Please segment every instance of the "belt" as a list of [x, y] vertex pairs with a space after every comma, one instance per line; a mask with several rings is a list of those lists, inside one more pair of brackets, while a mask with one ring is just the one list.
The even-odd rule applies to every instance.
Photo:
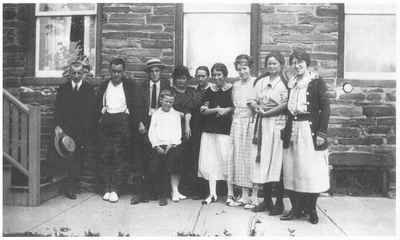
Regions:
[[293, 121], [310, 121], [311, 119], [311, 114], [307, 113], [305, 114], [301, 114], [293, 115]]

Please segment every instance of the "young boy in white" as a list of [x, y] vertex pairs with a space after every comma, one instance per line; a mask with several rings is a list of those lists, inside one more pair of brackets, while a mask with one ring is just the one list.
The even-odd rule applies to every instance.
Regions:
[[172, 189], [171, 197], [175, 202], [185, 198], [178, 190], [178, 177], [181, 170], [181, 161], [182, 155], [181, 140], [182, 136], [181, 123], [181, 114], [173, 108], [174, 97], [170, 90], [163, 90], [160, 94], [160, 99], [161, 107], [154, 112], [152, 116], [148, 134], [149, 140], [152, 146], [152, 150], [150, 162], [150, 172], [152, 180], [154, 183], [156, 192], [159, 196], [159, 205], [162, 206], [167, 205], [167, 199], [169, 191], [169, 181]]

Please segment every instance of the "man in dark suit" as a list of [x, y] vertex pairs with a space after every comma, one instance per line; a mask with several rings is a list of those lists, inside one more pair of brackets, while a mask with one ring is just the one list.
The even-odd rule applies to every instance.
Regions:
[[128, 149], [132, 131], [132, 127], [138, 126], [137, 119], [137, 112], [133, 104], [135, 91], [135, 85], [124, 75], [125, 67], [125, 62], [121, 59], [117, 58], [110, 61], [110, 70], [111, 78], [104, 82], [100, 85], [98, 94], [96, 115], [100, 144], [100, 171], [105, 184], [103, 200], [115, 203], [119, 200], [118, 191], [124, 179], [124, 172], [128, 165]]
[[76, 146], [75, 151], [70, 159], [66, 160], [68, 175], [65, 192], [66, 196], [71, 199], [76, 199], [79, 186], [79, 180], [82, 164], [87, 155], [87, 149], [91, 128], [93, 125], [94, 102], [95, 98], [93, 87], [84, 80], [84, 65], [80, 62], [74, 62], [70, 64], [67, 76], [68, 81], [60, 86], [57, 92], [55, 107], [55, 119], [56, 123], [55, 132], [56, 135], [65, 134], [73, 138]]
[[138, 187], [136, 193], [132, 197], [131, 204], [136, 204], [140, 202], [148, 202], [152, 191], [152, 182], [149, 176], [148, 164], [152, 148], [147, 136], [147, 134], [149, 127], [152, 113], [159, 107], [159, 94], [162, 90], [170, 88], [170, 82], [161, 80], [160, 75], [165, 66], [161, 63], [160, 59], [154, 59], [147, 60], [145, 70], [149, 76], [149, 80], [143, 82], [138, 85], [135, 103], [139, 118], [136, 132], [138, 136], [135, 141], [135, 166], [134, 168], [137, 174], [136, 181]]

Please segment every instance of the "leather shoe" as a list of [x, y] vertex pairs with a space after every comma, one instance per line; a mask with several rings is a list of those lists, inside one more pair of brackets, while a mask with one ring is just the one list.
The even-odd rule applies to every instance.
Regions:
[[288, 213], [280, 217], [280, 220], [286, 221], [287, 220], [292, 220], [300, 218], [300, 214], [296, 213], [294, 210], [290, 210]]
[[142, 199], [141, 195], [135, 195], [137, 194], [133, 195], [130, 201], [130, 204], [133, 205], [137, 204], [141, 202], [141, 197]]
[[271, 216], [281, 215], [283, 212], [283, 210], [284, 208], [282, 203], [278, 203], [274, 205], [269, 214]]
[[159, 206], [164, 206], [168, 204], [167, 198], [163, 197], [159, 199]]
[[77, 194], [75, 192], [71, 191], [67, 192], [65, 194], [66, 197], [73, 200], [77, 199]]
[[269, 207], [265, 200], [264, 200], [253, 208], [252, 209], [253, 212], [262, 212], [270, 209], [269, 208]]
[[310, 219], [308, 219], [310, 223], [315, 224], [317, 224], [319, 221], [319, 219], [316, 211], [314, 210], [310, 213], [309, 218]]

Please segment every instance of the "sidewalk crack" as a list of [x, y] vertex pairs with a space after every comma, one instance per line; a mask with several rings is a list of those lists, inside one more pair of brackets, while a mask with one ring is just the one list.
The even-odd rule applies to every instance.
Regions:
[[25, 232], [31, 232], [35, 229], [46, 223], [47, 223], [64, 213], [72, 209], [85, 202], [91, 198], [97, 195], [93, 194], [91, 195], [90, 195], [85, 199], [82, 200], [82, 201], [75, 203], [77, 204], [72, 205], [66, 209], [62, 211], [54, 216], [32, 227]]
[[317, 208], [327, 217], [329, 221], [335, 225], [345, 236], [349, 236], [348, 235], [333, 219], [317, 204]]

